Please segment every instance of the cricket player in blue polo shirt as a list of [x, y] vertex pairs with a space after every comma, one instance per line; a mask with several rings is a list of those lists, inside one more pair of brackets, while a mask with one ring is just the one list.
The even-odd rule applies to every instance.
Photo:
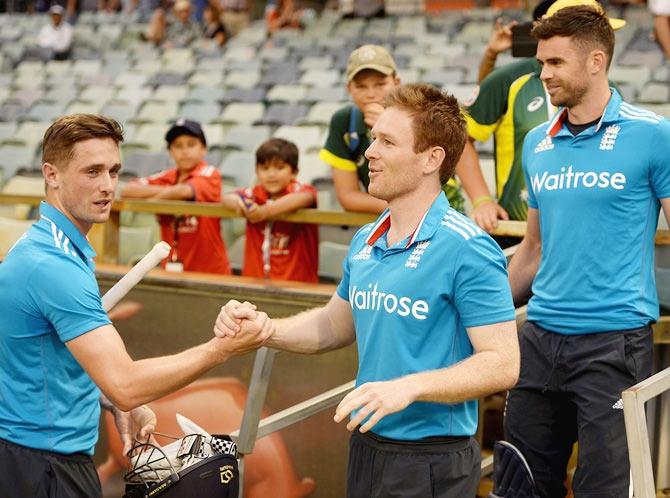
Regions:
[[155, 417], [143, 404], [186, 385], [208, 370], [234, 355], [246, 352], [263, 344], [270, 332], [269, 324], [224, 340], [215, 338], [176, 355], [134, 361], [128, 354], [120, 337], [103, 309], [94, 272], [94, 252], [86, 237], [93, 224], [105, 222], [109, 217], [121, 166], [118, 143], [123, 139], [122, 130], [114, 120], [95, 115], [79, 114], [59, 118], [44, 134], [42, 170], [46, 186], [46, 201], [40, 205], [40, 218], [11, 249], [0, 266], [0, 498], [92, 498], [101, 496], [100, 484], [91, 457], [97, 438], [101, 404], [111, 409], [128, 450], [132, 439], [150, 430]]
[[528, 306], [528, 322], [520, 332], [521, 372], [519, 383], [509, 395], [505, 421], [506, 438], [520, 449], [530, 465], [541, 498], [565, 497], [566, 467], [574, 442], [579, 441], [578, 465], [572, 484], [575, 497], [629, 497], [629, 465], [621, 392], [651, 375], [653, 337], [650, 324], [658, 320], [659, 310], [654, 273], [654, 238], [661, 205], [667, 220], [670, 210], [670, 123], [657, 115], [623, 102], [619, 94], [608, 86], [607, 72], [614, 49], [614, 34], [605, 14], [596, 8], [567, 6], [534, 27], [533, 34], [539, 40], [537, 58], [543, 68], [540, 76], [554, 105], [560, 107], [553, 119], [529, 132], [524, 142], [523, 159], [529, 206], [527, 232], [510, 265], [510, 280], [515, 302], [522, 302], [533, 291]]
[[[363, 227], [355, 236], [344, 264], [343, 278], [327, 306], [273, 322], [276, 329], [268, 344], [279, 349], [311, 354], [343, 347], [357, 340], [359, 363], [356, 387], [336, 408], [335, 422], [351, 417], [346, 427], [353, 432], [350, 444], [347, 496], [353, 498], [396, 496], [408, 497], [474, 498], [479, 480], [479, 449], [473, 437], [477, 424], [477, 398], [513, 386], [519, 373], [518, 346], [514, 313], [503, 254], [495, 242], [470, 220], [451, 208], [440, 187], [452, 174], [467, 137], [456, 99], [428, 85], [406, 85], [393, 91], [372, 131], [374, 140], [366, 152], [370, 169], [369, 193], [388, 202], [390, 206], [375, 223]], [[234, 334], [240, 318], [256, 318], [253, 309], [231, 302], [221, 312], [214, 329], [218, 336]]]

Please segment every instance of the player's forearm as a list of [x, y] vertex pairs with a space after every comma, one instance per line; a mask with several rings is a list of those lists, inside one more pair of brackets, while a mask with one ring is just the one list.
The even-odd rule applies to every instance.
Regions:
[[232, 351], [225, 353], [213, 346], [212, 341], [225, 341], [229, 339], [214, 338], [208, 342], [174, 355], [140, 360], [132, 362], [125, 368], [119, 368], [114, 374], [110, 375], [109, 384], [101, 387], [109, 398], [113, 405], [124, 411], [128, 411], [172, 392], [192, 382], [215, 366], [234, 355]]
[[276, 330], [268, 341], [267, 346], [282, 350], [306, 354], [320, 353], [344, 347], [352, 343], [355, 335], [344, 332], [337, 332], [343, 328], [337, 326], [334, 319], [329, 314], [325, 308], [315, 308], [289, 318], [274, 320]]
[[527, 302], [531, 294], [531, 289], [532, 283], [538, 270], [541, 257], [541, 241], [525, 236], [511, 260], [508, 268], [509, 280], [515, 306], [519, 306]]
[[386, 201], [374, 197], [367, 192], [357, 191], [351, 191], [336, 195], [338, 196], [338, 200], [344, 209], [348, 211], [373, 213], [377, 214], [382, 212], [388, 206]]
[[446, 403], [458, 403], [468, 400], [477, 399], [490, 394], [508, 389], [515, 385], [519, 374], [519, 355], [518, 348], [510, 348], [510, 351], [482, 351], [477, 353], [465, 360], [445, 369], [428, 371], [410, 375], [399, 379], [401, 383], [407, 385], [414, 393], [414, 401], [420, 401]]

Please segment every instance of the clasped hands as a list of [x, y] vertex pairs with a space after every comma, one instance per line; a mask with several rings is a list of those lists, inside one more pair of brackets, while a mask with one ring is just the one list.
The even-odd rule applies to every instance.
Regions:
[[[378, 423], [383, 417], [402, 410], [417, 399], [419, 392], [417, 382], [410, 376], [385, 381], [364, 383], [346, 395], [338, 405], [335, 412], [334, 421], [338, 423], [351, 416], [346, 428], [352, 432], [357, 426], [361, 425], [360, 432], [366, 432]], [[214, 332], [217, 337], [235, 337], [239, 332], [267, 333], [269, 338], [275, 333], [276, 327], [266, 313], [257, 311], [256, 306], [248, 302], [241, 303], [238, 301], [232, 300], [222, 307], [214, 326]]]

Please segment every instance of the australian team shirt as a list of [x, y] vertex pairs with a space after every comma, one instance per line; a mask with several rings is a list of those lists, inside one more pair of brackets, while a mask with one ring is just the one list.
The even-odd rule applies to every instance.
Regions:
[[40, 207], [40, 218], [12, 248], [0, 266], [0, 390], [0, 438], [31, 448], [66, 454], [81, 452], [92, 454], [97, 439], [100, 413], [100, 391], [67, 348], [67, 342], [111, 322], [103, 309], [94, 272], [94, 251], [85, 237], [64, 214], [44, 201]]
[[[215, 217], [193, 216], [189, 215], [177, 217], [170, 215], [159, 215], [158, 219], [161, 229], [161, 236], [163, 240], [170, 244], [172, 248], [167, 260], [171, 261], [176, 250], [177, 258], [182, 262], [184, 270], [224, 274], [230, 274], [231, 272], [225, 245], [220, 233], [220, 219]], [[222, 185], [220, 172], [213, 166], [202, 161], [191, 171], [185, 181], [192, 188], [195, 202], [220, 202]], [[178, 184], [179, 172], [175, 167], [138, 180], [141, 184], [169, 186]]]
[[[356, 385], [377, 381], [385, 381], [418, 372], [449, 367], [471, 356], [473, 349], [466, 328], [505, 322], [515, 318], [506, 269], [506, 260], [497, 244], [469, 219], [451, 207], [442, 192], [434, 201], [414, 233], [401, 242], [389, 247], [386, 239], [391, 220], [389, 210], [385, 211], [376, 222], [360, 229], [351, 241], [349, 253], [343, 264], [343, 276], [336, 293], [351, 305], [357, 339], [359, 366]], [[380, 436], [396, 439], [413, 441], [432, 436], [466, 436], [474, 434], [477, 424], [477, 401], [451, 404], [416, 402], [401, 411], [384, 417], [372, 430]]]
[[495, 141], [495, 164], [496, 194], [499, 203], [514, 220], [525, 220], [527, 216], [527, 193], [521, 163], [523, 140], [530, 130], [549, 119], [554, 110], [539, 77], [540, 67], [534, 58], [513, 62], [495, 70], [482, 82], [475, 100], [466, 110], [465, 114], [469, 137], [483, 143], [493, 134]]
[[640, 327], [658, 318], [659, 310], [654, 271], [654, 240], [661, 200], [670, 197], [670, 123], [656, 114], [623, 102], [617, 91], [611, 88], [612, 94], [601, 119], [597, 124], [573, 136], [565, 125], [567, 111], [561, 108], [550, 121], [532, 130], [526, 137], [523, 152], [523, 166], [529, 193], [528, 206], [538, 210], [542, 249], [540, 265], [532, 286], [533, 295], [528, 306], [528, 319], [551, 331], [564, 334], [584, 334]]

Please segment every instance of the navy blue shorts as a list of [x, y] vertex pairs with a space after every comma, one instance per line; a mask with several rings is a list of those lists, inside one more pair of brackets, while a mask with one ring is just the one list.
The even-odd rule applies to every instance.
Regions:
[[480, 449], [473, 437], [442, 437], [410, 442], [387, 439], [371, 433], [361, 434], [357, 428], [351, 436], [348, 468], [347, 491], [347, 498], [388, 498], [392, 497], [413, 498], [475, 498], [480, 475]]
[[83, 454], [76, 454], [68, 455], [33, 449], [22, 446], [0, 439], [0, 497], [5, 498], [102, 498], [101, 487], [95, 467], [90, 456]]
[[563, 498], [566, 494], [565, 484], [566, 468], [575, 441], [579, 443], [578, 464], [572, 486], [576, 498], [627, 498], [629, 494], [629, 462], [621, 392], [650, 376], [652, 367], [653, 335], [650, 325], [636, 329], [580, 335], [564, 335], [550, 332], [528, 321], [519, 332], [521, 367], [519, 382], [509, 394], [505, 416], [505, 438], [523, 453], [533, 473], [538, 491], [542, 498]]

